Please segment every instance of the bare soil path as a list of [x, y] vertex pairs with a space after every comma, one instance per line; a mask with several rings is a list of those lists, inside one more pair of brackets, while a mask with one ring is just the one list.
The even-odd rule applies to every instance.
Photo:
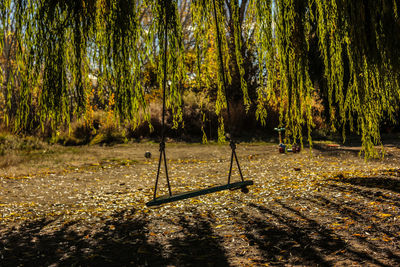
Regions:
[[[357, 155], [358, 147], [314, 149], [312, 155], [307, 149], [298, 154], [278, 154], [276, 144], [239, 144], [237, 151], [245, 178], [255, 181], [248, 194], [237, 191], [225, 191], [149, 209], [145, 205], [152, 197], [158, 157], [158, 145], [148, 143], [102, 147], [98, 146], [71, 148], [54, 147], [13, 158], [12, 164], [0, 170], [0, 266], [92, 266], [97, 265], [120, 266], [348, 266], [352, 264], [362, 266], [400, 266], [400, 149], [395, 146], [386, 146], [387, 156], [382, 160], [365, 160]], [[229, 145], [205, 145], [172, 143], [167, 145], [169, 172], [174, 193], [226, 183], [230, 157]], [[165, 177], [162, 172], [160, 194], [166, 194]], [[150, 151], [153, 156], [150, 160], [144, 157], [145, 151]], [[239, 179], [236, 168], [232, 179]]]

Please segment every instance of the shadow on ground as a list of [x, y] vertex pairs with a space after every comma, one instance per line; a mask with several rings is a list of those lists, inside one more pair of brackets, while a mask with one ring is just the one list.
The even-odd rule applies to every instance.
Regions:
[[[378, 176], [374, 177], [356, 177], [346, 178], [340, 179], [341, 182], [353, 185], [371, 188], [382, 189], [391, 191], [395, 193], [400, 193], [400, 178], [391, 177], [383, 176]], [[379, 193], [377, 192], [377, 196], [379, 196]]]
[[161, 257], [154, 257], [154, 255], [159, 255], [161, 250], [159, 244], [150, 244], [147, 240], [146, 235], [148, 231], [146, 229], [147, 221], [142, 218], [136, 218], [128, 221], [124, 220], [119, 220], [119, 213], [113, 216], [113, 224], [106, 223], [101, 229], [97, 229], [96, 233], [90, 237], [90, 229], [83, 232], [72, 230], [80, 227], [80, 221], [72, 221], [68, 223], [64, 223], [61, 229], [55, 231], [45, 230], [47, 226], [55, 222], [50, 220], [39, 220], [26, 223], [21, 225], [17, 228], [11, 229], [2, 235], [0, 246], [2, 253], [1, 266], [46, 266], [53, 265], [72, 266], [76, 265], [80, 266], [109, 265], [107, 266], [134, 265], [163, 265], [164, 261]]
[[155, 233], [149, 233], [148, 227], [149, 221], [143, 216], [136, 217], [133, 213], [129, 215], [125, 213], [115, 213], [109, 221], [102, 225], [101, 229], [95, 229], [95, 234], [91, 235], [92, 229], [83, 230], [78, 228], [83, 227], [81, 221], [73, 221], [63, 224], [60, 230], [53, 231], [47, 228], [56, 222], [52, 220], [40, 220], [27, 222], [0, 234], [0, 266], [125, 266], [165, 266], [169, 265], [180, 266], [229, 266], [224, 248], [221, 244], [221, 238], [214, 234], [208, 218], [204, 218], [195, 212], [189, 220], [183, 216], [178, 217], [177, 224], [181, 226], [184, 237], [167, 240], [165, 247], [150, 238]]
[[[394, 178], [388, 180], [375, 177], [346, 179], [346, 183], [338, 183], [324, 189], [330, 194], [324, 195], [318, 193], [305, 197], [299, 197], [290, 203], [277, 200], [270, 204], [238, 202], [244, 209], [231, 209], [229, 212], [237, 231], [232, 228], [232, 234], [237, 240], [243, 236], [246, 244], [228, 244], [222, 233], [216, 227], [212, 207], [207, 214], [196, 208], [186, 209], [171, 217], [159, 217], [160, 222], [180, 229], [175, 235], [163, 237], [150, 231], [157, 221], [150, 222], [147, 216], [140, 214], [133, 210], [115, 213], [108, 219], [100, 224], [85, 225], [84, 221], [65, 222], [56, 230], [52, 230], [55, 220], [41, 220], [31, 221], [0, 232], [0, 266], [7, 266], [148, 266], [220, 266], [241, 265], [240, 259], [251, 259], [253, 264], [322, 266], [345, 265], [356, 263], [361, 265], [390, 266], [400, 266], [400, 243], [396, 241], [400, 226], [390, 223], [372, 222], [364, 206], [348, 200], [334, 197], [338, 193], [344, 194], [350, 192], [354, 198], [394, 205], [398, 207], [400, 200], [397, 196], [390, 197], [385, 194], [378, 196], [372, 191], [372, 187], [387, 192], [397, 192], [398, 181]], [[367, 226], [370, 235], [376, 235], [377, 239], [369, 239], [361, 234]], [[345, 227], [331, 227], [336, 224], [345, 226], [344, 219], [354, 222]], [[390, 243], [379, 241], [379, 236], [384, 236], [390, 240], [395, 240]], [[318, 210], [324, 210], [327, 216], [318, 215]], [[248, 252], [244, 256], [239, 253], [243, 248]], [[316, 209], [315, 215], [309, 212]]]

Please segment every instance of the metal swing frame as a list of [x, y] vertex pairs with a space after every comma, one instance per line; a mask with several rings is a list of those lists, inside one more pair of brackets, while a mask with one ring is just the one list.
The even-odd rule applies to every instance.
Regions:
[[[253, 185], [253, 181], [244, 179], [236, 152], [236, 142], [230, 138], [230, 144], [231, 152], [230, 165], [227, 184], [203, 189], [190, 191], [176, 194], [172, 194], [171, 186], [169, 179], [165, 148], [165, 102], [167, 78], [167, 56], [168, 40], [167, 17], [167, 11], [165, 5], [165, 16], [164, 20], [165, 25], [164, 30], [164, 59], [163, 96], [162, 123], [162, 131], [159, 149], [160, 154], [159, 156], [158, 167], [154, 191], [153, 199], [145, 204], [148, 206], [155, 206], [190, 198], [225, 190], [231, 190], [240, 189], [245, 193], [249, 192], [246, 186]], [[218, 21], [215, 0], [213, 0], [214, 13], [214, 17], [216, 25], [217, 37], [219, 52], [219, 62], [223, 85], [227, 103], [228, 125], [231, 121], [231, 117], [228, 98], [227, 96], [226, 81], [221, 45], [221, 40]], [[158, 184], [162, 162], [164, 163], [167, 185], [169, 194], [161, 197], [157, 197]], [[234, 159], [236, 163], [240, 175], [241, 181], [231, 183], [231, 178], [233, 163]]]

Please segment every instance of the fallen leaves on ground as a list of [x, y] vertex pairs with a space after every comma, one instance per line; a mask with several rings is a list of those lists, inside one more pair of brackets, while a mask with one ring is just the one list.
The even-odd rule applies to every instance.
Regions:
[[[115, 150], [98, 148], [103, 160], [66, 171], [29, 174], [29, 179], [0, 178], [0, 265], [30, 265], [32, 261], [40, 265], [93, 265], [97, 264], [142, 265], [210, 265], [214, 266], [311, 265], [347, 265], [352, 264], [394, 266], [400, 264], [400, 186], [399, 151], [391, 151], [392, 156], [380, 161], [367, 161], [346, 150], [303, 151], [299, 154], [279, 154], [275, 145], [239, 145], [237, 152], [245, 178], [255, 181], [248, 194], [229, 190], [151, 208], [144, 205], [152, 198], [158, 158], [144, 159], [144, 151], [148, 150], [157, 156], [158, 145], [143, 148], [140, 144], [130, 147], [116, 147], [119, 157], [115, 159]], [[180, 144], [167, 147], [169, 173], [173, 193], [187, 191], [226, 183], [230, 160], [230, 147], [214, 145], [205, 146]], [[162, 170], [158, 195], [167, 194], [164, 170]], [[232, 179], [239, 180], [235, 164]], [[107, 159], [107, 153], [113, 153], [111, 158]]]

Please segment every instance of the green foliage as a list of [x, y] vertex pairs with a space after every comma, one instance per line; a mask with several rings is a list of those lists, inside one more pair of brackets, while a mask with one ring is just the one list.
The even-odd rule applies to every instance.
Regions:
[[[286, 138], [291, 141], [302, 141], [303, 129], [307, 129], [309, 142], [312, 128], [312, 97], [316, 90], [310, 76], [310, 62], [317, 60], [310, 57], [310, 40], [318, 40], [318, 51], [323, 63], [323, 84], [318, 87], [326, 94], [332, 131], [349, 129], [361, 134], [365, 156], [375, 156], [373, 145], [380, 143], [379, 125], [384, 119], [395, 120], [400, 100], [400, 26], [398, 0], [371, 0], [359, 2], [340, 0], [268, 0], [230, 1], [229, 5], [223, 0], [192, 0], [191, 5], [191, 28], [195, 41], [194, 48], [197, 56], [196, 87], [201, 90], [216, 85], [216, 111], [219, 123], [219, 139], [223, 142], [229, 96], [225, 90], [232, 83], [231, 62], [237, 64], [244, 104], [248, 110], [252, 103], [249, 97], [242, 51], [244, 46], [256, 46], [258, 66], [258, 80], [256, 117], [265, 125], [267, 117], [267, 106], [270, 102], [279, 103], [281, 125], [287, 129]], [[185, 51], [179, 7], [180, 2], [176, 0], [110, 0], [72, 1], [48, 0], [32, 1], [0, 0], [0, 28], [5, 37], [0, 42], [0, 55], [4, 52], [6, 37], [12, 41], [10, 52], [0, 63], [0, 80], [6, 108], [5, 120], [13, 123], [17, 131], [32, 127], [33, 122], [39, 120], [43, 128], [49, 124], [54, 130], [61, 125], [69, 125], [72, 117], [79, 117], [89, 108], [87, 99], [91, 89], [89, 74], [97, 77], [98, 83], [96, 95], [113, 100], [110, 106], [116, 119], [130, 121], [135, 128], [144, 121], [151, 122], [144, 87], [146, 69], [157, 69], [158, 85], [162, 88], [164, 77], [167, 82], [167, 108], [172, 111], [174, 128], [183, 120], [182, 97], [187, 71], [185, 64]], [[243, 43], [243, 27], [251, 28], [254, 35], [247, 43]], [[164, 59], [164, 43], [169, 44]], [[167, 70], [165, 78], [163, 70], [166, 65]]]
[[[379, 125], [386, 116], [393, 121], [399, 105], [399, 68], [400, 22], [398, 16], [397, 1], [365, 1], [361, 3], [350, 1], [331, 1], [317, 0], [311, 1], [281, 0], [264, 2], [255, 0], [251, 2], [256, 24], [256, 44], [259, 48], [258, 52], [260, 68], [260, 84], [263, 85], [263, 74], [267, 73], [267, 88], [258, 95], [258, 115], [262, 121], [267, 115], [263, 107], [268, 98], [271, 86], [275, 85], [276, 77], [280, 79], [281, 123], [288, 129], [287, 138], [301, 139], [301, 129], [307, 126], [309, 134], [312, 126], [311, 102], [314, 89], [309, 76], [309, 38], [318, 38], [320, 55], [323, 59], [324, 75], [327, 91], [332, 128], [334, 131], [339, 125], [343, 130], [343, 137], [347, 125], [361, 134], [364, 152], [367, 157], [376, 155], [372, 145], [380, 143]], [[279, 75], [275, 75], [272, 65], [276, 59]], [[316, 36], [313, 37], [312, 28], [316, 28]], [[274, 15], [271, 21], [271, 11]]]
[[3, 132], [1, 132], [0, 135], [0, 155], [3, 155], [9, 152], [14, 151], [24, 151], [29, 153], [30, 151], [42, 149], [46, 147], [45, 143], [44, 143], [37, 138], [28, 136], [24, 137], [22, 137]]
[[96, 12], [96, 47], [99, 51], [98, 56], [98, 61], [99, 73], [101, 73], [100, 84], [100, 88], [108, 91], [107, 94], [115, 99], [114, 109], [117, 115], [122, 119], [134, 119], [136, 124], [140, 122], [140, 118], [136, 115], [147, 107], [144, 98], [144, 91], [140, 77], [140, 73], [142, 66], [141, 60], [144, 56], [140, 48], [140, 40], [142, 33], [142, 28], [139, 21], [141, 6], [136, 1], [122, 0], [114, 1], [104, 0], [102, 1], [97, 1]]
[[[398, 108], [399, 99], [400, 57], [398, 47], [400, 43], [400, 22], [396, 5], [396, 1], [366, 1], [357, 4], [352, 1], [315, 1], [316, 9], [315, 15], [320, 44], [320, 50], [324, 60], [325, 72], [329, 93], [329, 104], [337, 107], [338, 118], [334, 118], [335, 112], [331, 111], [332, 121], [339, 120], [342, 125], [349, 124], [352, 131], [355, 127], [362, 136], [364, 150], [367, 156], [374, 156], [375, 152], [372, 148], [373, 144], [380, 143], [379, 125], [385, 116], [393, 121]], [[345, 61], [348, 61], [349, 78], [345, 78]]]
[[[165, 41], [167, 41], [167, 58], [165, 63], [162, 56], [164, 53], [164, 46], [160, 46], [159, 53], [158, 77], [160, 86], [162, 86], [164, 78], [164, 66], [167, 65], [167, 79], [166, 104], [167, 108], [172, 109], [174, 128], [178, 128], [178, 123], [182, 121], [182, 84], [186, 77], [184, 50], [182, 36], [182, 29], [176, 0], [170, 0], [166, 1], [159, 0], [150, 2], [152, 5], [153, 15], [156, 19], [157, 33], [160, 44], [164, 44]], [[165, 36], [165, 28], [166, 26], [167, 34]]]
[[[267, 111], [265, 105], [268, 101], [275, 98], [274, 90], [274, 86], [276, 82], [276, 56], [274, 44], [272, 27], [273, 23], [271, 1], [266, 1], [251, 0], [249, 8], [251, 13], [250, 14], [251, 19], [255, 22], [255, 41], [257, 48], [259, 71], [259, 87], [257, 91], [257, 107], [256, 116], [264, 126], [266, 123]], [[266, 70], [267, 76], [266, 83], [263, 73], [264, 68]]]

